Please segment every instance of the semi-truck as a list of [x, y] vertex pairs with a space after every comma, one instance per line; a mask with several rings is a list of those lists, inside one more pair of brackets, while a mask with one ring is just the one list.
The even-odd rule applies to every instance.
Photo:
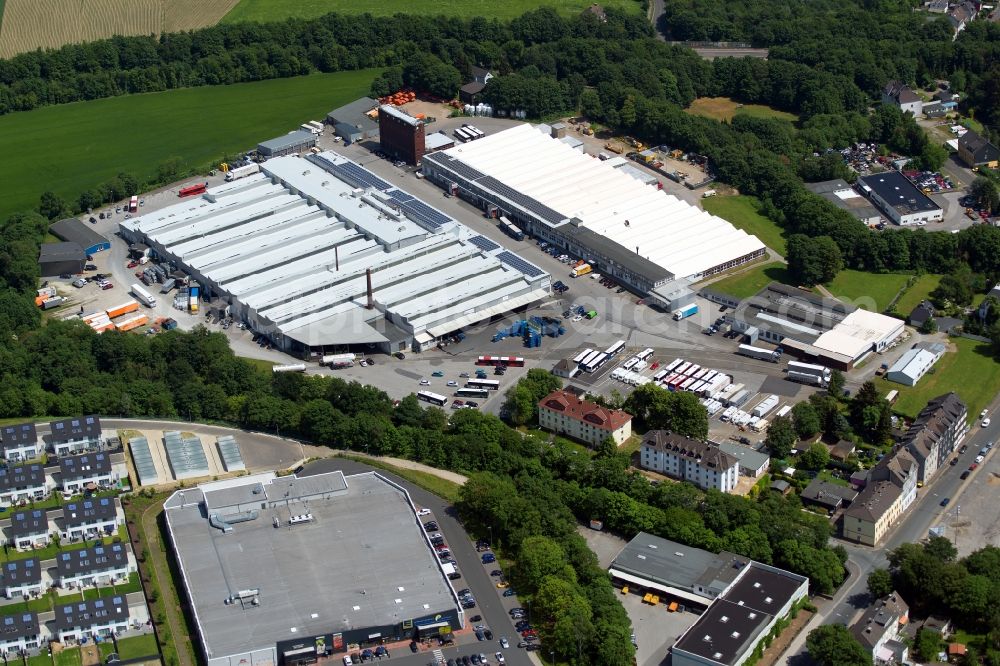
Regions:
[[109, 308], [106, 311], [108, 318], [112, 319], [132, 312], [136, 312], [139, 308], [139, 304], [135, 300], [131, 300], [116, 306]]
[[148, 323], [148, 317], [143, 314], [139, 314], [114, 323], [117, 330], [122, 332], [132, 330]]
[[260, 172], [260, 166], [255, 163], [250, 164], [230, 170], [226, 175], [225, 178], [227, 182], [236, 180]]
[[690, 317], [698, 312], [698, 308], [697, 304], [689, 304], [678, 309], [673, 312], [673, 320], [678, 321]]
[[821, 376], [814, 374], [795, 371], [790, 369], [787, 373], [786, 377], [788, 380], [815, 386], [824, 387], [828, 386], [829, 380]]
[[355, 359], [355, 354], [351, 353], [344, 353], [346, 354], [324, 355], [321, 360], [321, 364], [333, 368], [338, 368], [353, 367]]
[[830, 381], [831, 373], [830, 369], [824, 366], [813, 364], [809, 364], [796, 361], [789, 361], [787, 369], [789, 373], [794, 372], [801, 374], [805, 374], [812, 375], [817, 377], [827, 384]]
[[780, 360], [780, 355], [775, 351], [744, 344], [740, 344], [736, 353], [755, 359], [776, 363]]
[[157, 302], [155, 297], [151, 294], [141, 285], [137, 283], [135, 283], [130, 286], [130, 291], [137, 300], [148, 307], [155, 307]]

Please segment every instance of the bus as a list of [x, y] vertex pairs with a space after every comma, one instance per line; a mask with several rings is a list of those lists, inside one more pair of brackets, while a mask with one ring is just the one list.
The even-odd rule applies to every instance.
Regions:
[[641, 352], [636, 355], [640, 360], [645, 361], [649, 359], [653, 356], [654, 352], [653, 348], [646, 348]]
[[626, 344], [624, 340], [619, 340], [607, 349], [605, 352], [609, 357], [613, 357], [620, 353], [624, 349]]
[[418, 400], [430, 403], [437, 406], [444, 406], [448, 401], [447, 397], [428, 391], [418, 391], [417, 396]]
[[463, 128], [457, 128], [453, 130], [453, 134], [459, 139], [464, 142], [469, 142], [473, 138], [471, 134], [467, 129]]
[[482, 388], [459, 388], [454, 393], [454, 397], [465, 398], [475, 398], [486, 399], [489, 395], [489, 390]]
[[180, 197], [184, 197], [198, 195], [205, 193], [207, 187], [207, 183], [199, 183], [185, 187], [179, 190], [178, 195]]
[[658, 371], [655, 375], [654, 373], [653, 379], [655, 382], [659, 382], [663, 380], [667, 375], [668, 371], [664, 369]]
[[520, 357], [505, 356], [501, 357], [495, 356], [479, 356], [475, 365], [501, 366], [522, 367], [526, 364], [524, 358]]
[[672, 360], [672, 362], [665, 367], [668, 372], [674, 372], [678, 366], [680, 366], [683, 362], [683, 360], [679, 358]]
[[475, 378], [477, 379], [471, 379], [466, 383], [465, 388], [470, 389], [499, 390], [500, 385], [499, 380], [481, 379]]
[[588, 348], [578, 354], [573, 360], [574, 363], [579, 364], [588, 356], [593, 353], [594, 350], [592, 348]]
[[684, 374], [690, 377], [692, 377], [700, 371], [701, 366], [697, 364], [692, 364], [687, 370]]
[[684, 362], [673, 370], [679, 375], [685, 375], [688, 368], [690, 368], [692, 364], [689, 362]]
[[588, 363], [583, 364], [581, 367], [585, 372], [591, 373], [603, 366], [603, 365], [609, 358], [607, 354], [603, 352], [598, 352], [596, 357], [595, 357]]
[[580, 363], [580, 367], [583, 369], [591, 364], [602, 352], [598, 351], [593, 351]]
[[631, 357], [624, 363], [622, 367], [626, 370], [632, 370], [639, 361], [636, 357]]

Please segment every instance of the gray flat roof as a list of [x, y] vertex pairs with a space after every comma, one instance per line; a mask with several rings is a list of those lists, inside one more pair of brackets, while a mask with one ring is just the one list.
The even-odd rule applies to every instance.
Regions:
[[859, 178], [859, 183], [870, 188], [885, 201], [892, 206], [902, 215], [935, 210], [942, 208], [898, 171], [888, 171]]
[[300, 129], [291, 133], [262, 142], [258, 145], [258, 149], [264, 149], [272, 152], [284, 150], [297, 147], [311, 142], [315, 144], [315, 135], [308, 131]]
[[718, 594], [732, 581], [742, 566], [733, 568], [732, 574], [727, 573], [729, 562], [735, 558], [745, 565], [749, 560], [726, 553], [717, 554], [661, 538], [641, 531], [636, 537], [631, 540], [612, 562], [611, 569], [682, 590], [692, 590], [698, 583]]
[[[325, 476], [337, 485], [337, 475], [270, 478], [260, 475], [245, 478], [248, 485], [261, 483], [270, 500], [258, 501], [259, 518], [233, 524], [230, 533], [211, 527], [199, 501], [202, 493], [197, 490], [178, 491], [166, 504], [167, 522], [206, 650], [211, 658], [272, 647], [280, 640], [396, 623], [455, 608], [458, 604], [404, 491], [372, 472], [346, 477], [346, 491], [328, 498], [314, 495], [306, 501], [284, 500], [284, 490], [294, 483], [294, 491], [313, 491]], [[260, 606], [222, 603], [239, 591], [259, 589]], [[289, 527], [288, 518], [309, 511], [313, 521]], [[232, 480], [213, 486], [235, 491]], [[280, 530], [273, 527], [273, 519], [279, 520]]]
[[109, 241], [77, 218], [67, 218], [52, 224], [49, 229], [52, 234], [66, 242], [70, 242], [77, 243], [81, 248], [85, 249], [94, 245], [110, 243]]
[[86, 254], [78, 242], [53, 242], [51, 243], [44, 243], [40, 246], [39, 261], [40, 263], [71, 260], [78, 261], [84, 261], [86, 258]]

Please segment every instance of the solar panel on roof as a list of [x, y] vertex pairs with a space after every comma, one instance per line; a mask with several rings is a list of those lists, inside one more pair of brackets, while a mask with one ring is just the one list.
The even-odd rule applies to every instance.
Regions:
[[498, 254], [497, 257], [501, 262], [510, 266], [516, 270], [530, 277], [537, 277], [545, 272], [529, 263], [518, 256], [508, 251], [505, 251]]
[[393, 187], [390, 184], [369, 171], [351, 162], [335, 163], [325, 160], [337, 175], [350, 182], [366, 187], [370, 187], [382, 191], [387, 191]]
[[406, 215], [415, 221], [422, 221], [433, 228], [438, 228], [451, 222], [451, 218], [436, 210], [421, 201], [416, 199], [412, 199], [401, 204], [400, 207]]
[[479, 248], [485, 251], [492, 251], [498, 249], [500, 246], [496, 243], [482, 235], [469, 238], [469, 242]]
[[551, 223], [556, 224], [562, 221], [567, 217], [536, 200], [510, 187], [490, 175], [478, 179], [477, 184], [487, 188], [524, 208], [533, 212], [540, 217]]

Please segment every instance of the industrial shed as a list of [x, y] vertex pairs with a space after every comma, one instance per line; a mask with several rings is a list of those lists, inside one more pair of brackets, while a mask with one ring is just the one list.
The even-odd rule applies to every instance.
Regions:
[[229, 305], [231, 314], [287, 352], [308, 358], [343, 351], [426, 349], [461, 328], [498, 317], [546, 298], [551, 293], [549, 274], [342, 156], [327, 152], [302, 158], [291, 156], [264, 161], [261, 173], [210, 189], [207, 194], [119, 224], [123, 237], [130, 242], [142, 242], [185, 268], [211, 298], [219, 298]]
[[278, 157], [302, 152], [316, 145], [317, 140], [315, 135], [311, 132], [300, 129], [283, 136], [260, 143], [257, 147], [258, 154], [264, 157]]
[[86, 260], [86, 254], [79, 244], [74, 242], [59, 242], [41, 244], [39, 258], [40, 273], [42, 277], [50, 277], [65, 274], [74, 274], [83, 272]]
[[941, 343], [929, 343], [916, 346], [905, 353], [886, 371], [886, 380], [913, 387], [940, 359], [946, 351], [945, 345]]
[[704, 211], [641, 182], [599, 160], [595, 160], [541, 129], [525, 124], [423, 158], [424, 174], [440, 185], [486, 209], [494, 207], [531, 234], [594, 263], [596, 269], [645, 293], [678, 279], [701, 279], [763, 256], [767, 249], [759, 239]]
[[63, 241], [77, 244], [82, 248], [86, 255], [92, 255], [98, 252], [110, 249], [111, 245], [110, 241], [99, 234], [77, 218], [67, 218], [52, 224], [49, 229], [52, 234]]
[[379, 135], [379, 127], [376, 117], [375, 110], [378, 106], [378, 101], [368, 97], [363, 97], [348, 104], [333, 110], [327, 114], [326, 122], [333, 127], [336, 135], [351, 143], [367, 139], [377, 139]]

